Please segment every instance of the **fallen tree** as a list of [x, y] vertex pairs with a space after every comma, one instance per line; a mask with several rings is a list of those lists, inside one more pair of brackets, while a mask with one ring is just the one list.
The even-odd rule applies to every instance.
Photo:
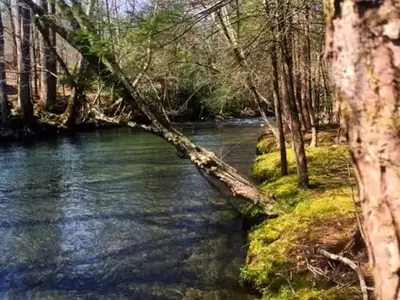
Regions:
[[143, 73], [138, 74], [136, 79], [132, 80], [126, 76], [118, 63], [112, 53], [98, 55], [94, 52], [90, 50], [92, 46], [91, 41], [96, 39], [77, 39], [76, 34], [76, 28], [84, 28], [85, 32], [93, 37], [100, 38], [95, 31], [90, 19], [85, 14], [83, 9], [76, 9], [80, 4], [76, 1], [72, 2], [75, 9], [71, 9], [63, 0], [56, 2], [63, 9], [69, 9], [63, 16], [67, 17], [70, 24], [74, 24], [75, 31], [66, 27], [62, 22], [53, 18], [49, 18], [43, 10], [31, 0], [23, 0], [24, 3], [29, 6], [36, 18], [40, 20], [41, 24], [49, 27], [79, 52], [87, 62], [89, 67], [95, 70], [99, 70], [99, 74], [106, 83], [111, 81], [120, 88], [122, 96], [141, 112], [148, 120], [151, 125], [144, 125], [128, 121], [121, 121], [115, 118], [109, 118], [106, 116], [98, 116], [106, 121], [122, 123], [131, 127], [139, 127], [156, 135], [164, 139], [171, 144], [182, 154], [189, 159], [197, 167], [201, 169], [209, 175], [219, 180], [227, 186], [233, 195], [261, 206], [267, 211], [270, 203], [270, 197], [261, 193], [250, 181], [245, 178], [235, 169], [216, 156], [216, 154], [196, 144], [176, 129], [160, 111], [160, 109], [144, 99], [140, 94], [136, 86]]

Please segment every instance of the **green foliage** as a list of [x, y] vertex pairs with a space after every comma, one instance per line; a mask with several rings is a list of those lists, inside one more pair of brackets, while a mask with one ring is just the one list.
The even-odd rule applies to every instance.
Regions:
[[85, 53], [94, 55], [100, 57], [106, 57], [112, 53], [112, 41], [110, 40], [103, 39], [84, 28], [82, 28], [74, 32], [74, 45], [79, 51], [83, 51]]

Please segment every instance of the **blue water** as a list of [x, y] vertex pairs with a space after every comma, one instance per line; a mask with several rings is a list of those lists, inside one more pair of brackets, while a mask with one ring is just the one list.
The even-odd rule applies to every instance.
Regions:
[[[245, 237], [242, 228], [242, 221], [230, 204], [240, 205], [239, 201], [232, 199], [224, 188], [218, 185], [218, 190], [214, 189], [187, 160], [179, 159], [174, 148], [161, 139], [147, 133], [126, 129], [110, 129], [80, 134], [73, 137], [37, 142], [31, 145], [14, 145], [0, 148], [0, 299], [252, 299], [237, 283], [237, 277], [244, 260]], [[256, 142], [261, 129], [259, 120], [247, 122], [237, 121], [186, 125], [184, 131], [200, 144], [213, 150], [248, 176]]]

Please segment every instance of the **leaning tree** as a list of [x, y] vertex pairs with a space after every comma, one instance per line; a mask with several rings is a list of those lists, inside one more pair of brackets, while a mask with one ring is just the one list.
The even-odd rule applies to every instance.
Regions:
[[[104, 81], [113, 85], [119, 90], [124, 99], [140, 110], [150, 124], [141, 124], [108, 118], [103, 115], [98, 117], [113, 122], [122, 122], [129, 126], [139, 127], [161, 137], [171, 144], [185, 157], [191, 160], [196, 167], [224, 183], [234, 195], [244, 199], [268, 209], [271, 198], [263, 194], [250, 182], [246, 179], [235, 169], [219, 158], [212, 152], [196, 144], [173, 126], [157, 105], [146, 100], [137, 88], [137, 84], [143, 76], [145, 69], [133, 79], [126, 75], [112, 51], [93, 51], [97, 42], [103, 40], [96, 29], [96, 22], [85, 11], [80, 1], [72, 0], [68, 3], [63, 0], [56, 1], [60, 12], [65, 19], [52, 18], [44, 9], [31, 0], [20, 0], [32, 10], [39, 29], [47, 28], [56, 33], [73, 47], [78, 50], [89, 67], [99, 74]], [[225, 5], [225, 1], [220, 1], [217, 5], [213, 5], [211, 9], [216, 10]], [[72, 86], [79, 87], [78, 83]]]

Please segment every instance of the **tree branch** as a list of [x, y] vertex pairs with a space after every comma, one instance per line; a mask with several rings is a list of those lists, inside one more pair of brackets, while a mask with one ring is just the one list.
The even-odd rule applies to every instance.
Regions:
[[328, 252], [328, 251], [321, 249], [320, 248], [317, 252], [330, 259], [342, 262], [351, 268], [355, 271], [359, 279], [361, 291], [363, 298], [363, 300], [368, 300], [368, 289], [363, 275], [360, 268], [351, 260], [342, 256]]

